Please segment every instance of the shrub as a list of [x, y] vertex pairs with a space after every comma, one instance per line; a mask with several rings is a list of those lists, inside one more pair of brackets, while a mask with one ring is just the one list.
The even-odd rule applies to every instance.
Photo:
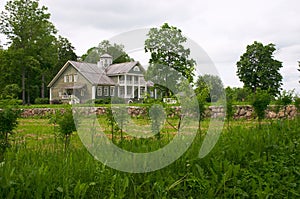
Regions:
[[50, 101], [50, 104], [62, 104], [62, 101], [58, 99], [54, 99]]
[[259, 122], [260, 123], [263, 118], [264, 120], [265, 115], [265, 111], [270, 103], [271, 101], [271, 97], [269, 93], [267, 91], [258, 89], [255, 95], [253, 96], [252, 105], [258, 118]]
[[1, 100], [0, 101], [0, 107], [13, 106], [22, 105], [22, 100], [14, 99], [3, 99]]
[[295, 97], [294, 99], [294, 103], [299, 113], [300, 111], [300, 97]]
[[[10, 108], [6, 108], [2, 110], [0, 110], [0, 154], [1, 155], [3, 154], [6, 149], [6, 148], [10, 146], [9, 141], [8, 135], [12, 133], [13, 129], [17, 127], [17, 119], [19, 115], [19, 111], [14, 110]], [[0, 158], [2, 157], [0, 156]]]
[[76, 122], [73, 117], [72, 110], [70, 109], [66, 109], [66, 111], [58, 118], [57, 122], [59, 126], [59, 128], [61, 135], [62, 136], [64, 141], [65, 149], [66, 150], [68, 146], [70, 141], [70, 137], [75, 130], [76, 132], [76, 126], [75, 124]]
[[35, 100], [35, 104], [49, 104], [49, 99], [47, 98], [36, 98]]
[[292, 103], [293, 99], [293, 92], [295, 91], [291, 90], [293, 91], [285, 91], [285, 89], [282, 93], [282, 94], [279, 95], [277, 102], [277, 104], [283, 106], [287, 106], [287, 105]]

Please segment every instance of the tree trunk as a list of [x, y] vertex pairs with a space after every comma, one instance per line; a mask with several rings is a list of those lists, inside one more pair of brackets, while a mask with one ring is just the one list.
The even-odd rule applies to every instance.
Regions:
[[25, 82], [25, 67], [23, 64], [22, 69], [22, 104], [25, 105], [26, 103], [26, 97]]
[[30, 105], [30, 89], [28, 87], [27, 92], [27, 105]]
[[42, 74], [42, 78], [41, 91], [41, 98], [45, 98], [45, 76], [46, 75]]

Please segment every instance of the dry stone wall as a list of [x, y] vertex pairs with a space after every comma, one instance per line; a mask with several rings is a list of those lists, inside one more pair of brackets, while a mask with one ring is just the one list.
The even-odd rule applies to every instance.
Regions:
[[[292, 105], [288, 105], [279, 109], [275, 106], [270, 106], [266, 111], [266, 118], [270, 119], [293, 118], [297, 115], [297, 111], [296, 107]], [[254, 111], [252, 106], [248, 105], [239, 105], [234, 107], [234, 114], [233, 119], [254, 119], [255, 117]], [[46, 117], [54, 113], [58, 109], [46, 108], [34, 108], [32, 109], [23, 109], [21, 116], [25, 118], [32, 117]], [[221, 118], [225, 116], [225, 108], [221, 106], [209, 106], [205, 113], [206, 117]], [[146, 107], [129, 106], [128, 108], [127, 106], [128, 114], [134, 117], [144, 117], [148, 115], [148, 111]], [[91, 114], [92, 113], [96, 113], [98, 115], [102, 115], [107, 113], [107, 107], [94, 107], [89, 110]], [[168, 117], [174, 117], [175, 115], [179, 115], [181, 111], [181, 107], [175, 106], [170, 108], [171, 111], [168, 112]], [[62, 111], [64, 109], [59, 109]]]

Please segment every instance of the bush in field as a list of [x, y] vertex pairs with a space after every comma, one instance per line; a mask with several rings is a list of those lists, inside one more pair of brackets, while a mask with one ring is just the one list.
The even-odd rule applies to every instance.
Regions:
[[129, 118], [128, 112], [126, 106], [121, 106], [119, 107], [114, 107], [114, 110], [113, 108], [112, 112], [113, 110], [116, 115], [115, 119], [116, 123], [117, 121], [118, 129], [120, 129], [121, 137], [121, 141], [123, 141], [124, 140], [123, 135], [123, 131], [125, 124], [129, 121], [130, 117]]
[[107, 121], [109, 126], [111, 127], [112, 141], [114, 141], [114, 132], [118, 130], [119, 130], [117, 124], [117, 122], [115, 121], [113, 112], [111, 108], [109, 108], [106, 110], [106, 114], [107, 118], [106, 121]]
[[285, 91], [285, 89], [282, 93], [281, 95], [280, 93], [278, 100], [280, 105], [285, 106], [286, 106], [292, 103], [293, 101], [293, 96], [294, 92], [293, 90], [289, 91]]
[[35, 104], [49, 104], [49, 99], [47, 98], [36, 98], [35, 100]]
[[0, 159], [2, 155], [6, 149], [6, 148], [10, 146], [9, 141], [9, 134], [11, 134], [14, 128], [16, 128], [18, 123], [17, 120], [19, 113], [18, 111], [15, 111], [9, 108], [4, 108], [6, 109], [0, 110]]
[[231, 87], [227, 87], [225, 91], [226, 91], [226, 114], [227, 126], [229, 127], [230, 120], [231, 120], [234, 114], [233, 105], [233, 93], [231, 89], [229, 88]]
[[299, 98], [298, 96], [294, 98], [294, 103], [296, 107], [298, 112], [300, 111], [300, 96]]
[[252, 105], [258, 118], [259, 123], [261, 123], [262, 119], [264, 119], [265, 115], [265, 111], [270, 103], [271, 101], [271, 97], [269, 93], [267, 91], [258, 89], [256, 93], [253, 97], [252, 101]]
[[6, 86], [5, 86], [1, 94], [0, 98], [5, 99], [17, 99], [18, 96], [22, 90], [20, 88], [17, 84], [10, 84]]
[[50, 101], [50, 104], [62, 104], [62, 101], [58, 99], [54, 99]]
[[160, 140], [161, 136], [160, 130], [161, 132], [161, 127], [163, 126], [166, 116], [164, 109], [161, 105], [158, 104], [154, 104], [149, 111], [149, 115], [151, 119], [151, 125], [152, 133], [156, 133], [155, 134], [158, 140]]
[[66, 150], [69, 144], [70, 140], [70, 138], [73, 132], [76, 131], [76, 127], [75, 122], [76, 122], [73, 117], [72, 110], [70, 109], [66, 109], [66, 111], [58, 118], [57, 122], [59, 126], [59, 130], [62, 137], [63, 137], [65, 149]]

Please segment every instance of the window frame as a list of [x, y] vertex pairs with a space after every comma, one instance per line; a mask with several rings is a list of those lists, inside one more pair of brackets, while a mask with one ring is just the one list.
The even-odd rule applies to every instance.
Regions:
[[97, 86], [96, 94], [98, 97], [103, 96], [103, 87], [101, 86]]
[[104, 86], [103, 91], [103, 96], [109, 96], [109, 86]]

